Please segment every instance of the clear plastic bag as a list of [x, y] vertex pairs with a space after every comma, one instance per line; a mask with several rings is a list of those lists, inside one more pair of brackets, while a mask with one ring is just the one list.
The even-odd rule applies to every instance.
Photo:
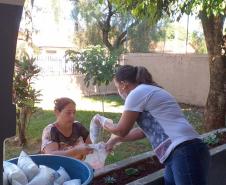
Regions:
[[113, 122], [112, 120], [107, 118], [103, 116], [101, 116], [98, 114], [94, 116], [91, 121], [90, 126], [90, 138], [93, 144], [95, 144], [99, 142], [103, 141], [102, 132], [104, 124], [108, 122], [110, 123], [114, 123]]
[[89, 146], [94, 149], [93, 153], [86, 156], [85, 162], [86, 162], [95, 169], [99, 169], [103, 167], [108, 154], [106, 150], [105, 149], [105, 144], [102, 142], [101, 142], [97, 144], [90, 144]]
[[98, 120], [98, 116], [100, 115], [95, 115], [92, 119], [90, 123], [90, 138], [93, 144], [96, 143], [100, 142], [102, 139], [102, 127], [99, 122]]
[[88, 145], [95, 150], [93, 152], [93, 153], [86, 156], [85, 162], [86, 162], [95, 169], [98, 169], [103, 167], [105, 163], [108, 153], [105, 148], [105, 143], [104, 145], [103, 140], [102, 133], [104, 124], [109, 123], [113, 123], [113, 121], [112, 120], [98, 114], [96, 115], [95, 115], [91, 121], [90, 126], [90, 138], [93, 144]]
[[113, 125], [113, 120], [110, 119], [103, 116], [99, 116], [98, 118], [99, 118], [100, 123], [102, 126], [103, 128], [105, 124], [108, 123], [112, 123]]

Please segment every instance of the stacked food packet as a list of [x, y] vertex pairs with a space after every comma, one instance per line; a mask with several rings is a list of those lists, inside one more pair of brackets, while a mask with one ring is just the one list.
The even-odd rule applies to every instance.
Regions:
[[17, 165], [13, 163], [7, 161], [3, 161], [3, 170], [4, 168], [3, 177], [3, 185], [81, 185], [81, 180], [79, 179], [71, 179], [67, 172], [66, 171], [63, 167], [60, 167], [57, 171], [51, 168], [44, 165], [39, 165], [35, 164], [31, 157], [27, 155], [24, 151], [22, 151], [18, 159]]

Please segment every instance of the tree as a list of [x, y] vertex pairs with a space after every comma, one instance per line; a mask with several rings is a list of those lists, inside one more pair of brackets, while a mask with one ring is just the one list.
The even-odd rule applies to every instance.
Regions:
[[[80, 48], [84, 48], [89, 45], [98, 45], [105, 46], [111, 51], [116, 50], [123, 46], [127, 49], [132, 52], [149, 52], [149, 47], [153, 34], [153, 30], [159, 26], [167, 26], [169, 21], [162, 21], [157, 27], [156, 23], [150, 26], [149, 21], [143, 20], [138, 20], [132, 17], [130, 13], [126, 12], [120, 12], [120, 9], [112, 5], [110, 1], [104, 0], [102, 5], [97, 4], [98, 0], [93, 0], [85, 1], [81, 0], [74, 2], [74, 9], [72, 12], [73, 17], [76, 22], [82, 22], [81, 25], [85, 25], [84, 29], [78, 30], [75, 35], [75, 42]], [[155, 33], [155, 38], [157, 35]], [[124, 45], [126, 41], [126, 46]]]
[[99, 45], [104, 46], [104, 44], [102, 40], [102, 36], [101, 31], [96, 24], [91, 24], [93, 25], [88, 26], [86, 30], [79, 30], [75, 33], [74, 38], [74, 42], [79, 49], [81, 49], [85, 48], [90, 45]]
[[80, 73], [85, 74], [85, 79], [84, 77], [85, 84], [87, 87], [91, 84], [100, 86], [102, 84], [107, 85], [112, 81], [114, 73], [114, 70], [117, 64], [118, 55], [113, 55], [108, 53], [108, 51], [104, 48], [98, 45], [96, 46], [90, 46], [85, 49], [81, 52], [76, 51], [72, 50], [67, 50], [66, 53], [65, 58], [66, 56], [66, 61], [70, 61], [74, 62], [74, 66], [77, 72]]
[[56, 23], [59, 23], [60, 11], [61, 13], [60, 9], [61, 11], [60, 2], [59, 0], [51, 0], [51, 7], [54, 15], [54, 19]]
[[151, 38], [149, 34], [150, 34], [150, 26], [148, 22], [144, 20], [139, 24], [129, 29], [128, 34], [129, 46], [130, 52], [142, 52], [144, 53], [149, 52], [149, 46]]
[[178, 41], [179, 40], [185, 40], [186, 36], [186, 29], [185, 29], [178, 24], [172, 23], [172, 22], [168, 17], [164, 17], [156, 23], [153, 23], [151, 26], [149, 20], [147, 19], [142, 20], [139, 24], [130, 29], [129, 28], [128, 34], [129, 52], [144, 52], [142, 53], [150, 52], [150, 45], [154, 48], [157, 44], [159, 42], [164, 41], [164, 42], [169, 39], [173, 39], [177, 36]]
[[171, 25], [171, 20], [167, 17], [166, 17], [162, 18], [162, 19], [158, 21], [156, 25], [152, 27], [150, 32], [151, 40], [155, 42], [164, 41], [167, 39], [174, 39], [175, 37], [175, 30], [172, 24]]
[[[114, 69], [118, 66], [117, 61], [119, 54], [115, 50], [114, 54], [113, 52], [108, 52], [106, 48], [104, 48], [99, 45], [95, 46], [90, 46], [82, 51], [82, 52], [71, 50], [66, 51], [66, 61], [72, 61], [77, 72], [85, 75], [84, 81], [87, 87], [91, 84], [93, 85], [97, 85], [100, 94], [101, 94], [99, 86], [103, 84], [106, 86], [112, 81], [114, 73]], [[102, 100], [102, 105], [103, 111], [104, 113], [104, 109], [103, 98]]]
[[32, 11], [34, 3], [34, 0], [26, 0], [24, 6], [24, 10], [20, 27], [20, 31], [22, 43], [18, 43], [17, 47], [17, 51], [15, 65], [14, 78], [13, 83], [14, 93], [13, 95], [16, 106], [16, 119], [18, 130], [19, 137], [19, 141], [21, 146], [26, 145], [27, 141], [26, 136], [26, 129], [32, 114], [36, 111], [35, 103], [39, 102], [40, 91], [37, 90], [32, 87], [34, 77], [36, 77], [40, 70], [35, 64], [35, 58], [32, 56], [34, 52], [35, 47], [33, 43], [32, 37], [34, 30], [32, 16]]
[[[74, 18], [77, 22], [79, 16], [83, 18], [83, 19], [86, 24], [86, 28], [89, 29], [89, 27], [97, 26], [100, 31], [101, 29], [101, 35], [102, 41], [101, 39], [100, 45], [104, 44], [108, 49], [111, 52], [115, 50], [119, 50], [123, 45], [123, 44], [126, 40], [127, 34], [127, 30], [137, 24], [137, 22], [132, 17], [132, 16], [127, 13], [119, 13], [119, 11], [111, 4], [110, 0], [104, 0], [102, 5], [98, 4], [98, 0], [91, 0], [87, 1], [85, 0], [81, 0], [79, 1], [75, 1], [74, 3], [74, 7], [75, 7], [73, 12]], [[95, 43], [90, 43], [93, 44]]]
[[191, 43], [190, 43], [193, 47], [195, 49], [196, 53], [202, 53], [200, 54], [207, 53], [207, 51], [205, 41], [204, 35], [201, 32], [195, 31], [193, 33], [192, 31], [191, 38]]
[[[112, 3], [121, 8], [122, 11], [126, 11], [130, 10], [132, 14], [136, 17], [143, 19], [144, 18], [149, 18], [150, 22], [157, 21], [162, 17], [166, 15], [173, 16], [177, 15], [178, 19], [184, 14], [195, 14], [199, 19], [200, 17], [204, 33], [209, 58], [210, 80], [210, 87], [206, 105], [204, 113], [204, 126], [207, 131], [225, 126], [226, 98], [225, 96], [224, 85], [226, 82], [226, 67], [224, 59], [221, 53], [221, 44], [223, 36], [223, 27], [226, 15], [226, 4], [225, 0], [185, 0], [181, 1], [177, 0], [173, 0], [165, 1], [166, 0], [153, 1], [147, 0], [143, 1], [135, 0], [131, 1], [127, 0], [122, 1], [120, 0], [111, 0]], [[102, 1], [100, 0], [100, 4]]]
[[36, 77], [40, 70], [35, 64], [35, 58], [29, 57], [29, 56], [26, 52], [22, 51], [18, 56], [17, 54], [17, 59], [15, 63], [15, 69], [13, 85], [14, 89], [14, 101], [16, 105], [16, 118], [18, 129], [19, 139], [20, 145], [24, 146], [27, 142], [26, 135], [26, 129], [32, 114], [36, 111], [35, 103], [38, 103], [39, 101], [38, 97], [40, 96], [40, 91], [37, 90], [32, 87], [33, 79]]

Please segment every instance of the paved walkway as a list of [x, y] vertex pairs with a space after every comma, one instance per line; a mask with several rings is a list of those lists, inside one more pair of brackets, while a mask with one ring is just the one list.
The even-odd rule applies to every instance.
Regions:
[[[37, 106], [47, 110], [52, 110], [54, 106], [53, 102], [56, 98], [63, 97], [68, 97], [72, 99], [76, 102], [77, 108], [79, 110], [91, 110], [95, 111], [102, 112], [102, 103], [100, 102], [92, 102], [83, 97], [82, 94], [81, 90], [77, 87], [76, 87], [74, 83], [71, 83], [70, 78], [66, 78], [61, 76], [41, 76], [35, 81], [34, 86], [37, 90], [41, 90], [41, 94], [42, 94], [41, 98], [42, 100], [41, 101]], [[114, 107], [114, 105], [112, 105], [105, 103], [104, 106], [105, 112], [121, 112], [122, 110], [122, 106], [120, 107]]]

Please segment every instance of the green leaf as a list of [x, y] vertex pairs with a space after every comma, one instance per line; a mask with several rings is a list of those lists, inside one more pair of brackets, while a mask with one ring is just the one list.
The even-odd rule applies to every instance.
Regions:
[[66, 59], [73, 62], [77, 73], [80, 73], [85, 75], [84, 81], [87, 86], [91, 84], [100, 86], [102, 84], [106, 84], [106, 81], [112, 81], [113, 77], [114, 69], [117, 64], [118, 53], [108, 53], [106, 48], [104, 48], [99, 45], [95, 46], [90, 46], [85, 49], [81, 52], [79, 53], [75, 51], [70, 50], [66, 51], [65, 56]]
[[103, 4], [103, 0], [98, 0], [99, 4]]
[[111, 176], [108, 176], [104, 177], [104, 182], [107, 184], [114, 184], [118, 181], [113, 177]]
[[137, 175], [139, 174], [139, 170], [135, 168], [127, 168], [126, 170], [125, 168], [125, 172], [128, 176], [132, 176]]

